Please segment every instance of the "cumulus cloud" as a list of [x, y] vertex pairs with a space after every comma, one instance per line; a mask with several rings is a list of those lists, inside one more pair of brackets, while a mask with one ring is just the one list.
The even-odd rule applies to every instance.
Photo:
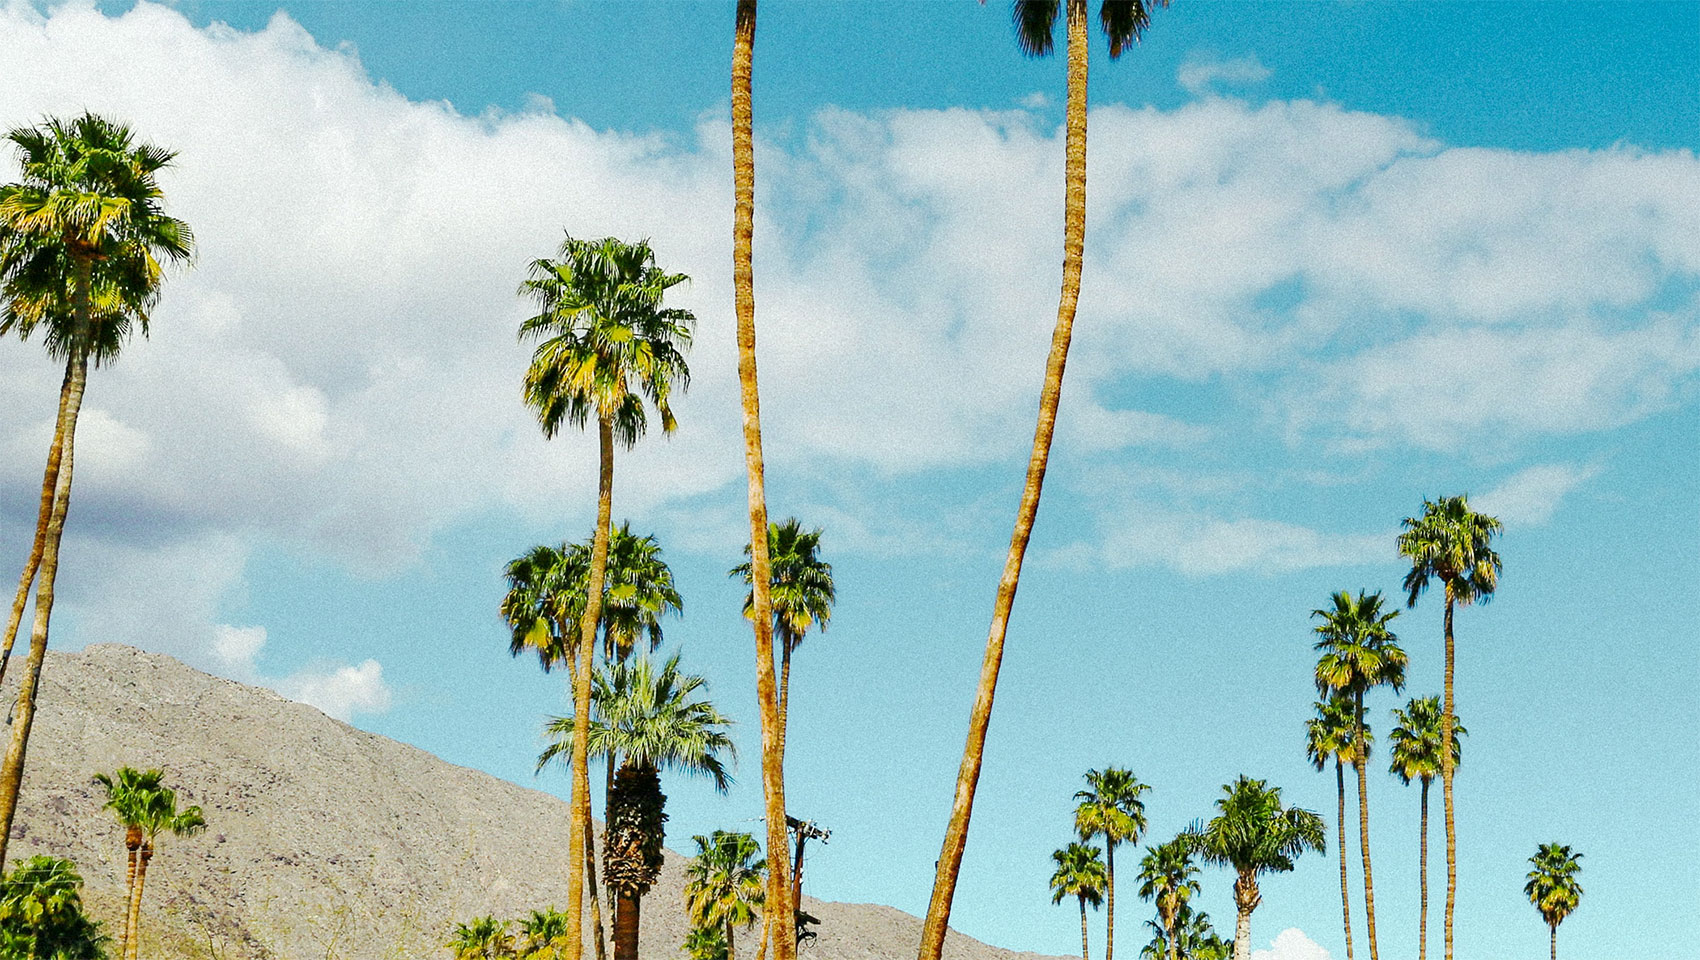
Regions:
[[1600, 473], [1598, 465], [1543, 464], [1527, 468], [1512, 475], [1490, 490], [1473, 499], [1472, 508], [1496, 517], [1508, 524], [1537, 526], [1548, 522], [1566, 496]]
[[1327, 950], [1308, 938], [1302, 931], [1296, 928], [1290, 928], [1283, 931], [1274, 938], [1269, 949], [1254, 949], [1251, 953], [1252, 960], [1331, 960], [1331, 955]]
[[356, 713], [379, 713], [389, 710], [392, 692], [383, 678], [381, 665], [375, 659], [367, 659], [358, 665], [304, 670], [276, 683], [276, 690], [288, 697], [317, 707], [328, 715], [346, 722]]

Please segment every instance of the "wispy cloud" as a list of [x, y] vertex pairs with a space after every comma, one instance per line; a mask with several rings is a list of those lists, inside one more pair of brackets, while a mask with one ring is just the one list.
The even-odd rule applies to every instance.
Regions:
[[1601, 472], [1598, 465], [1547, 464], [1529, 467], [1510, 476], [1488, 491], [1473, 499], [1473, 508], [1497, 517], [1507, 524], [1537, 526], [1547, 523], [1567, 496]]
[[1182, 65], [1177, 72], [1177, 82], [1184, 89], [1196, 96], [1204, 96], [1212, 93], [1215, 86], [1247, 86], [1261, 83], [1269, 77], [1270, 71], [1260, 63], [1255, 56], [1226, 60], [1194, 57]]

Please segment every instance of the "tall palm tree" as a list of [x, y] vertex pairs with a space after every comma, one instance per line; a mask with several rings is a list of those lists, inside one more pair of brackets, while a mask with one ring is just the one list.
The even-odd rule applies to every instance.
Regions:
[[19, 960], [106, 960], [107, 937], [100, 933], [100, 925], [85, 915], [80, 895], [83, 882], [70, 860], [38, 855], [25, 860], [0, 880], [0, 955]]
[[1257, 877], [1264, 872], [1291, 872], [1296, 858], [1309, 849], [1325, 853], [1325, 826], [1319, 815], [1299, 807], [1286, 808], [1281, 804], [1280, 789], [1242, 775], [1232, 784], [1223, 786], [1224, 796], [1215, 801], [1218, 814], [1207, 823], [1189, 830], [1189, 842], [1204, 861], [1236, 870], [1234, 897], [1237, 913], [1234, 960], [1250, 960], [1250, 915], [1261, 902]]
[[[1444, 673], [1442, 725], [1443, 741], [1452, 741], [1455, 727], [1453, 615], [1455, 604], [1491, 600], [1503, 566], [1491, 543], [1504, 527], [1497, 518], [1471, 511], [1465, 495], [1424, 501], [1422, 515], [1402, 520], [1404, 530], [1397, 539], [1399, 554], [1410, 559], [1413, 566], [1404, 579], [1409, 608], [1414, 606], [1433, 578], [1441, 581], [1445, 589], [1444, 626]], [[1454, 764], [1450, 755], [1443, 752], [1441, 771], [1447, 866], [1447, 892], [1444, 916], [1444, 960], [1453, 959], [1453, 925], [1456, 891], [1456, 845], [1453, 791]]]
[[1223, 941], [1213, 928], [1207, 913], [1195, 910], [1183, 903], [1174, 920], [1166, 925], [1159, 919], [1146, 921], [1146, 925], [1153, 932], [1153, 939], [1141, 950], [1141, 960], [1226, 960], [1231, 954], [1233, 944]]
[[156, 175], [173, 161], [174, 153], [136, 140], [128, 128], [88, 112], [70, 121], [50, 117], [39, 126], [14, 128], [5, 136], [16, 150], [22, 179], [0, 188], [0, 337], [12, 332], [25, 339], [42, 327], [49, 355], [66, 363], [55, 429], [45, 472], [36, 533], [0, 651], [0, 674], [9, 656], [32, 578], [37, 578], [29, 655], [13, 714], [10, 743], [0, 770], [0, 864], [12, 826], [46, 647], [62, 538], [73, 474], [74, 437], [91, 361], [97, 366], [114, 361], [134, 330], [145, 332], [163, 277], [162, 262], [182, 263], [192, 258], [193, 238], [186, 224], [165, 214]]
[[1583, 854], [1573, 852], [1569, 846], [1554, 842], [1541, 845], [1529, 860], [1533, 868], [1528, 874], [1524, 891], [1550, 928], [1551, 934], [1551, 960], [1557, 960], [1556, 945], [1557, 929], [1564, 919], [1578, 907], [1583, 890], [1577, 879], [1580, 869], [1579, 860]]
[[[139, 854], [144, 838], [144, 820], [147, 816], [147, 806], [163, 786], [163, 771], [154, 768], [144, 772], [125, 766], [110, 774], [97, 774], [93, 780], [105, 789], [107, 796], [102, 808], [111, 810], [125, 829], [125, 844], [127, 856], [126, 879], [126, 905], [133, 896], [136, 882]], [[127, 915], [120, 936], [119, 956], [127, 956], [130, 931]]]
[[[677, 653], [658, 666], [646, 656], [607, 665], [597, 673], [588, 738], [589, 754], [621, 763], [608, 805], [604, 860], [604, 881], [617, 900], [614, 915], [615, 960], [636, 960], [641, 899], [657, 880], [661, 868], [665, 797], [660, 790], [659, 772], [668, 769], [709, 777], [721, 793], [732, 783], [721, 757], [735, 757], [735, 747], [725, 731], [731, 723], [697, 693], [707, 686], [705, 678], [681, 672]], [[577, 724], [572, 716], [553, 718], [544, 729], [552, 741], [539, 756], [539, 768], [569, 755]]]
[[[1426, 960], [1427, 911], [1428, 907], [1427, 863], [1428, 803], [1430, 785], [1440, 771], [1444, 737], [1441, 720], [1440, 697], [1412, 698], [1404, 709], [1394, 708], [1395, 727], [1390, 734], [1392, 772], [1408, 786], [1414, 778], [1421, 783], [1421, 810], [1419, 856], [1420, 907], [1419, 924], [1419, 960]], [[1455, 718], [1451, 754], [1454, 768], [1461, 760], [1460, 741], [1468, 732]]]
[[1322, 622], [1314, 628], [1320, 638], [1313, 648], [1321, 654], [1315, 669], [1315, 684], [1322, 695], [1348, 697], [1353, 705], [1353, 765], [1357, 776], [1360, 850], [1363, 866], [1366, 902], [1366, 925], [1371, 960], [1378, 960], [1375, 907], [1369, 835], [1366, 765], [1368, 749], [1364, 709], [1364, 694], [1378, 686], [1390, 686], [1396, 692], [1402, 689], [1407, 658], [1388, 625], [1400, 613], [1396, 610], [1382, 613], [1382, 594], [1360, 591], [1355, 597], [1343, 590], [1331, 595], [1332, 607], [1311, 611]]
[[[768, 529], [756, 355], [753, 265], [754, 178], [753, 120], [751, 83], [757, 11], [757, 0], [737, 0], [731, 75], [732, 140], [734, 191], [734, 284], [739, 376], [747, 478], [750, 556], [752, 588], [751, 619], [755, 643], [757, 701], [761, 727], [763, 791], [768, 850], [784, 851], [788, 839], [783, 770], [784, 736], [780, 716], [772, 647], [771, 561], [766, 533]], [[766, 874], [768, 903], [796, 904], [791, 872], [784, 856], [774, 856]], [[796, 944], [790, 937], [775, 937], [775, 960], [795, 960]]]
[[530, 915], [519, 920], [519, 938], [514, 948], [517, 955], [525, 960], [558, 960], [565, 945], [565, 939], [568, 922], [565, 914], [550, 907], [542, 910], [533, 910]]
[[[557, 259], [534, 260], [520, 291], [537, 305], [539, 313], [521, 323], [520, 339], [538, 341], [524, 380], [524, 400], [534, 410], [546, 437], [553, 437], [565, 422], [584, 428], [593, 418], [597, 426], [600, 455], [598, 507], [584, 609], [579, 621], [579, 656], [574, 677], [575, 715], [588, 715], [596, 630], [600, 623], [610, 535], [615, 441], [630, 449], [647, 429], [646, 399], [656, 408], [664, 433], [676, 426], [670, 403], [673, 389], [688, 386], [689, 372], [683, 355], [690, 345], [694, 316], [687, 310], [664, 307], [665, 292], [688, 278], [661, 271], [647, 242], [625, 243], [615, 238], [581, 240], [564, 238]], [[569, 956], [574, 960], [582, 954], [583, 881], [590, 822], [588, 759], [582, 730], [573, 747], [573, 805], [576, 817], [569, 831]]]
[[457, 923], [446, 945], [453, 951], [454, 960], [505, 960], [514, 956], [515, 946], [507, 921], [498, 921], [492, 916], [483, 916], [464, 923]]
[[[1314, 768], [1320, 772], [1332, 761], [1336, 771], [1338, 804], [1337, 813], [1338, 844], [1342, 897], [1342, 908], [1347, 960], [1353, 958], [1353, 942], [1350, 915], [1345, 818], [1345, 784], [1342, 765], [1354, 757], [1357, 732], [1354, 703], [1345, 697], [1334, 696], [1314, 704], [1317, 715], [1306, 722], [1307, 735], [1306, 753]], [[1367, 729], [1364, 734], [1367, 748], [1369, 735]]]
[[1114, 850], [1119, 843], [1137, 844], [1147, 825], [1142, 796], [1149, 788], [1128, 771], [1117, 767], [1109, 767], [1104, 770], [1089, 770], [1085, 775], [1089, 788], [1076, 793], [1075, 827], [1081, 839], [1088, 842], [1099, 837], [1104, 838], [1107, 879], [1107, 915], [1106, 960], [1113, 960], [1115, 889]]
[[1141, 882], [1139, 893], [1142, 899], [1153, 900], [1158, 911], [1159, 932], [1169, 946], [1168, 960], [1181, 960], [1182, 914], [1187, 911], [1190, 899], [1199, 892], [1200, 887], [1195, 878], [1199, 870], [1191, 863], [1192, 845], [1188, 836], [1183, 834], [1165, 843], [1150, 848], [1141, 862], [1139, 878]]
[[[781, 649], [781, 666], [778, 682], [778, 707], [781, 748], [785, 745], [788, 734], [788, 694], [792, 655], [811, 628], [826, 629], [836, 597], [831, 565], [818, 557], [823, 529], [806, 530], [797, 518], [791, 517], [780, 523], [769, 525], [770, 596], [773, 634]], [[744, 583], [753, 583], [752, 563], [747, 561], [731, 569], [729, 575], [743, 578]], [[755, 601], [753, 589], [746, 597], [744, 610], [746, 617], [753, 616]], [[750, 557], [752, 549], [746, 544], [745, 555]]]
[[1108, 878], [1100, 848], [1076, 842], [1053, 852], [1052, 857], [1056, 867], [1050, 880], [1053, 904], [1060, 903], [1064, 897], [1073, 896], [1078, 900], [1081, 918], [1082, 960], [1089, 960], [1088, 926], [1086, 909], [1089, 903], [1095, 908], [1101, 905]]
[[143, 838], [137, 857], [136, 877], [129, 900], [127, 945], [128, 953], [126, 960], [136, 960], [139, 952], [140, 928], [140, 911], [147, 874], [158, 838], [165, 833], [180, 836], [190, 836], [204, 831], [206, 825], [200, 806], [191, 806], [179, 812], [175, 791], [164, 786], [146, 793], [139, 802]]
[[[1010, 545], [996, 597], [949, 820], [937, 864], [935, 882], [923, 928], [919, 960], [940, 960], [972, 813], [1008, 623], [1018, 587], [1022, 563], [1036, 517], [1049, 456], [1080, 287], [1086, 216], [1087, 82], [1089, 56], [1087, 0], [1067, 0], [1067, 81], [1063, 273], [1057, 318], [1046, 363], [1034, 438]], [[1018, 47], [1027, 55], [1042, 56], [1052, 52], [1054, 27], [1063, 3], [1059, 0], [1014, 0], [1012, 14]], [[1100, 7], [1100, 23], [1114, 60], [1148, 27], [1151, 4], [1166, 5], [1167, 0], [1104, 0]]]
[[[761, 846], [751, 834], [715, 830], [708, 836], [693, 836], [698, 851], [685, 867], [685, 900], [688, 919], [694, 927], [723, 929], [727, 960], [735, 960], [734, 930], [752, 926], [765, 907], [764, 876], [768, 862], [760, 858]], [[776, 949], [788, 938], [780, 937], [775, 940]]]

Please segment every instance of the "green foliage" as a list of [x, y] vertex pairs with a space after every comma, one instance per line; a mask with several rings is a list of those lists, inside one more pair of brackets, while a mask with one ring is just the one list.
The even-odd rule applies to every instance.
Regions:
[[100, 933], [99, 924], [85, 916], [80, 899], [82, 880], [69, 860], [45, 856], [35, 856], [21, 863], [9, 874], [0, 879], [0, 960], [105, 960], [108, 938]]
[[[1442, 710], [1439, 697], [1412, 698], [1404, 709], [1395, 708], [1393, 712], [1395, 726], [1390, 735], [1391, 749], [1391, 771], [1407, 785], [1414, 780], [1429, 782], [1440, 775], [1443, 739]], [[1461, 745], [1458, 738], [1467, 735], [1467, 729], [1455, 719], [1452, 758], [1454, 769], [1461, 761]]]
[[1094, 907], [1100, 906], [1108, 886], [1108, 877], [1100, 848], [1076, 842], [1053, 852], [1052, 857], [1056, 867], [1050, 880], [1053, 903], [1059, 903], [1066, 897], [1075, 897], [1080, 901], [1083, 909], [1088, 904]]
[[698, 852], [685, 866], [686, 886], [685, 892], [687, 915], [695, 928], [747, 927], [753, 924], [765, 903], [765, 864], [758, 841], [749, 833], [717, 830], [707, 837], [700, 835], [693, 837]]
[[[788, 652], [795, 651], [809, 629], [817, 626], [824, 631], [830, 619], [835, 590], [831, 565], [818, 557], [823, 529], [805, 530], [797, 518], [791, 517], [780, 523], [769, 523], [770, 589], [774, 634]], [[747, 561], [733, 568], [728, 574], [750, 583], [753, 575], [751, 563]], [[753, 591], [745, 597], [744, 614], [750, 618], [754, 609]], [[750, 555], [750, 546], [746, 544], [743, 553]]]
[[452, 952], [454, 960], [507, 960], [516, 956], [516, 946], [507, 921], [499, 921], [489, 915], [456, 924], [446, 945]]
[[1554, 842], [1541, 845], [1528, 861], [1533, 867], [1528, 874], [1524, 891], [1548, 925], [1556, 930], [1563, 920], [1578, 907], [1583, 890], [1577, 878], [1580, 872], [1579, 860], [1583, 854], [1573, 852], [1569, 846]]
[[[1233, 944], [1216, 933], [1207, 914], [1183, 905], [1175, 920], [1177, 960], [1227, 960], [1232, 954]], [[1141, 951], [1141, 960], [1169, 960], [1169, 939], [1160, 919], [1146, 921], [1146, 927], [1152, 931], [1154, 937]]]
[[1287, 872], [1294, 869], [1294, 859], [1309, 849], [1325, 853], [1325, 830], [1321, 818], [1313, 812], [1299, 808], [1283, 808], [1280, 797], [1280, 789], [1242, 775], [1232, 784], [1223, 786], [1224, 796], [1215, 801], [1219, 814], [1200, 827], [1196, 826], [1187, 834], [1193, 851], [1208, 863], [1229, 866], [1246, 877], [1266, 872]]
[[691, 960], [726, 960], [729, 950], [722, 927], [714, 926], [692, 928], [681, 947]]
[[[1329, 762], [1351, 763], [1354, 753], [1355, 703], [1341, 696], [1333, 696], [1313, 704], [1317, 715], [1306, 721], [1306, 755], [1316, 770], [1323, 771]], [[1373, 740], [1367, 726], [1363, 734], [1367, 750]]]
[[1150, 787], [1138, 781], [1131, 772], [1117, 767], [1109, 767], [1104, 770], [1090, 770], [1084, 775], [1089, 789], [1076, 792], [1075, 829], [1084, 842], [1102, 836], [1110, 850], [1120, 843], [1137, 843], [1147, 824], [1142, 796]]
[[1171, 912], [1178, 920], [1187, 912], [1190, 899], [1199, 893], [1200, 886], [1194, 878], [1199, 871], [1192, 861], [1192, 845], [1190, 839], [1185, 833], [1167, 842], [1150, 848], [1140, 862], [1139, 879], [1141, 883], [1138, 893], [1142, 899], [1155, 901], [1160, 917]]
[[1382, 613], [1382, 594], [1359, 592], [1355, 599], [1349, 592], [1339, 591], [1332, 595], [1332, 607], [1312, 611], [1322, 622], [1314, 628], [1320, 638], [1313, 648], [1321, 655], [1315, 668], [1315, 683], [1320, 694], [1350, 697], [1361, 703], [1362, 695], [1378, 686], [1391, 686], [1396, 691], [1402, 689], [1408, 659], [1387, 624], [1399, 614], [1397, 610]]
[[163, 771], [158, 769], [141, 771], [125, 766], [109, 775], [102, 773], [95, 775], [94, 782], [104, 787], [108, 797], [102, 808], [112, 811], [121, 824], [137, 831], [137, 839], [140, 840], [140, 829], [153, 796], [163, 789]]
[[514, 946], [517, 956], [526, 960], [556, 960], [566, 954], [568, 917], [565, 913], [555, 910], [552, 906], [541, 910], [533, 910], [530, 915], [518, 920], [519, 934]]
[[[1167, 6], [1167, 0], [1105, 0], [1100, 6], [1099, 17], [1101, 30], [1109, 44], [1111, 58], [1118, 58], [1131, 44], [1136, 43], [1148, 25], [1152, 5]], [[1047, 56], [1054, 50], [1054, 26], [1062, 6], [1061, 0], [1016, 0], [1012, 6], [1012, 17], [1018, 47], [1029, 56]], [[1082, 10], [1086, 8], [1085, 0], [1068, 0]]]
[[1493, 538], [1503, 530], [1499, 519], [1470, 511], [1465, 495], [1424, 502], [1422, 516], [1402, 520], [1404, 531], [1398, 537], [1398, 553], [1411, 560], [1413, 566], [1403, 581], [1412, 607], [1433, 578], [1443, 582], [1457, 601], [1465, 604], [1492, 599], [1502, 567], [1501, 560], [1491, 545]]

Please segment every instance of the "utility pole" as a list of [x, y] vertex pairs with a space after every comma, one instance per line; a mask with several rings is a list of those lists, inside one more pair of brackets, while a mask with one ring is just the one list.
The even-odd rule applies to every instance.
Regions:
[[793, 913], [800, 913], [801, 909], [802, 885], [801, 881], [805, 844], [808, 839], [816, 839], [823, 843], [827, 843], [831, 831], [811, 821], [806, 821], [787, 815], [787, 827], [796, 834], [794, 870], [793, 874], [794, 892]]

